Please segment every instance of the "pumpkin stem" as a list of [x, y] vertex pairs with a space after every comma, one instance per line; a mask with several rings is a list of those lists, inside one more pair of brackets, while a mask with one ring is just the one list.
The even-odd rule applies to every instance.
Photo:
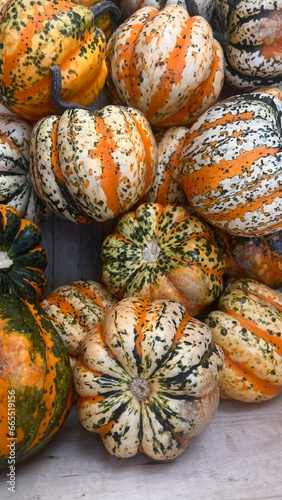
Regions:
[[79, 104], [70, 102], [63, 100], [61, 96], [62, 82], [61, 71], [59, 66], [50, 66], [52, 82], [51, 87], [51, 93], [50, 97], [52, 105], [60, 112], [64, 113], [63, 112], [70, 109], [83, 109], [87, 110], [88, 108]]
[[152, 239], [154, 240], [149, 241], [143, 249], [142, 254], [143, 260], [148, 263], [151, 263], [156, 262], [159, 256], [161, 249], [159, 245], [158, 244], [158, 240], [156, 239]]
[[106, 12], [109, 12], [113, 21], [118, 22], [121, 17], [121, 12], [120, 10], [114, 2], [110, 1], [101, 1], [90, 7], [90, 10], [94, 13], [94, 18]]
[[132, 393], [138, 400], [138, 401], [142, 401], [146, 399], [151, 395], [152, 391], [151, 385], [149, 381], [141, 377], [139, 377], [132, 380], [129, 388]]
[[185, 0], [186, 6], [188, 13], [191, 17], [200, 15], [199, 14], [199, 10], [197, 5], [195, 1], [196, 0]]

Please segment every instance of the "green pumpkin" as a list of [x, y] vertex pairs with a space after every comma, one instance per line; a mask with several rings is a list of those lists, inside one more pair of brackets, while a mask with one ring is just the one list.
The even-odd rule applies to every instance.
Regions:
[[11, 292], [21, 296], [35, 303], [41, 295], [42, 296], [46, 289], [47, 283], [44, 273], [47, 263], [47, 257], [44, 248], [40, 245], [42, 237], [41, 231], [37, 225], [28, 219], [21, 218], [20, 214], [13, 208], [8, 205], [0, 205], [0, 295], [6, 292]]

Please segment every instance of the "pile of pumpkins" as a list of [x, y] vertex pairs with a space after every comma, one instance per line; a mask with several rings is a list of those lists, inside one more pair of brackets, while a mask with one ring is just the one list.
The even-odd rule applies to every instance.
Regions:
[[[89, 431], [99, 433], [108, 452], [118, 457], [129, 458], [141, 452], [156, 460], [170, 460], [182, 454], [192, 437], [204, 431], [211, 421], [222, 397], [249, 403], [264, 402], [278, 395], [282, 388], [282, 214], [282, 70], [281, 47], [282, 0], [273, 2], [212, 0], [139, 1], [51, 0], [29, 1], [3, 0], [0, 4], [0, 237], [0, 467], [8, 467], [9, 394], [15, 394], [16, 461], [21, 462], [37, 452], [57, 433], [75, 401], [80, 423]], [[52, 214], [76, 224], [91, 224], [117, 218], [115, 231], [107, 236], [98, 250], [102, 258], [101, 283], [88, 279], [65, 284], [46, 295], [46, 253], [41, 244], [41, 224]], [[93, 103], [105, 91], [112, 103], [98, 110]], [[228, 89], [231, 96], [221, 99], [223, 88]]]

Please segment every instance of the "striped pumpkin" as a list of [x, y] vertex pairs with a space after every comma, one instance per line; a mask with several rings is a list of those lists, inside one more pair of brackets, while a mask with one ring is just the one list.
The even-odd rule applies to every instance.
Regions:
[[47, 263], [47, 258], [45, 250], [41, 245], [42, 234], [40, 228], [34, 223], [27, 219], [21, 218], [20, 214], [12, 207], [8, 205], [0, 205], [0, 295], [7, 292], [10, 292], [20, 296], [32, 302], [37, 302], [46, 290], [47, 282], [44, 273]]
[[282, 37], [282, 0], [254, 0], [250, 1], [238, 0], [234, 2], [227, 0], [215, 0], [215, 7], [211, 20], [211, 24], [214, 29], [214, 34], [221, 42], [224, 50], [225, 68], [225, 83], [230, 87], [245, 90], [251, 90], [256, 88], [272, 86], [282, 88], [282, 57], [281, 53]]
[[142, 111], [154, 128], [168, 128], [172, 126], [186, 126], [190, 124], [216, 101], [220, 93], [223, 82], [223, 54], [219, 43], [214, 40], [212, 30], [208, 22], [200, 16], [191, 17], [184, 8], [174, 4], [167, 6], [160, 11], [152, 7], [144, 7], [138, 10], [113, 33], [107, 45], [106, 58], [109, 72], [106, 87], [113, 98], [116, 102], [125, 106], [131, 106]]
[[59, 287], [39, 301], [39, 304], [48, 315], [54, 326], [61, 337], [67, 351], [73, 364], [81, 352], [81, 347], [86, 336], [96, 323], [102, 320], [106, 313], [115, 305], [117, 301], [103, 285], [92, 280], [79, 280]]
[[[43, 448], [60, 429], [68, 414], [72, 404], [73, 387], [72, 380], [72, 372], [67, 354], [59, 336], [45, 312], [37, 305], [28, 302], [14, 294], [0, 294], [0, 352], [1, 366], [0, 389], [0, 469], [6, 468], [9, 464], [10, 448], [7, 444], [13, 442], [16, 463], [23, 461]], [[11, 411], [9, 416], [8, 407]]]
[[282, 388], [282, 294], [255, 280], [247, 279], [230, 281], [219, 299], [216, 310], [209, 313], [206, 322], [212, 332], [214, 341], [223, 349], [225, 358], [220, 380], [221, 394], [223, 398], [229, 398], [252, 403], [266, 401], [278, 395]]
[[37, 224], [44, 220], [49, 214], [47, 209], [35, 192], [32, 184], [30, 180], [29, 169], [29, 154], [30, 140], [32, 129], [32, 125], [28, 122], [20, 118], [15, 115], [0, 113], [0, 203], [14, 207], [22, 217], [25, 217]]
[[145, 203], [138, 206], [135, 211], [128, 212], [119, 219], [115, 232], [107, 236], [101, 245], [102, 270], [101, 279], [111, 293], [120, 299], [131, 296], [152, 300], [165, 298], [175, 300], [184, 305], [189, 313], [193, 315], [215, 300], [220, 294], [223, 288], [223, 275], [225, 266], [210, 229], [207, 224], [181, 206], [171, 205], [164, 206], [157, 203]]
[[82, 353], [74, 368], [74, 386], [79, 395], [77, 403], [78, 416], [82, 425], [91, 432], [97, 432], [101, 437], [108, 452], [116, 457], [129, 458], [141, 452], [155, 460], [168, 460], [179, 456], [185, 449], [192, 437], [203, 432], [211, 421], [216, 411], [219, 399], [218, 380], [223, 361], [223, 355], [221, 349], [213, 343], [211, 332], [204, 324], [189, 316], [184, 307], [175, 301], [161, 300], [152, 302], [129, 297], [119, 302], [92, 331], [85, 340]]
[[52, 83], [50, 67], [57, 66], [61, 69], [63, 86], [62, 95], [65, 100], [70, 101], [87, 106], [97, 97], [104, 86], [107, 75], [107, 69], [105, 60], [106, 40], [103, 31], [95, 25], [94, 15], [92, 11], [86, 7], [67, 0], [42, 0], [38, 3], [31, 0], [11, 0], [1, 5], [0, 19], [0, 102], [11, 111], [27, 120], [36, 121], [45, 116], [56, 113], [50, 98]]
[[251, 93], [233, 96], [225, 101], [220, 102], [204, 113], [190, 129], [185, 141], [180, 158], [181, 166], [181, 181], [190, 205], [205, 219], [212, 224], [233, 234], [245, 237], [272, 233], [282, 229], [282, 202], [281, 173], [282, 157], [281, 134], [282, 94], [278, 89], [262, 89]]
[[158, 152], [158, 160], [156, 173], [154, 177], [152, 185], [147, 192], [144, 199], [146, 201], [159, 203], [163, 205], [170, 204], [182, 205], [186, 203], [187, 199], [179, 177], [180, 163], [179, 159], [182, 148], [188, 128], [186, 127], [171, 127], [159, 136], [161, 137], [156, 136]]
[[130, 108], [109, 105], [100, 110], [90, 111], [81, 109], [67, 110], [62, 116], [54, 115], [44, 118], [38, 122], [33, 129], [30, 146], [30, 170], [32, 183], [38, 195], [50, 210], [59, 216], [75, 223], [86, 223], [111, 219], [131, 208], [147, 191], [153, 180], [157, 163], [157, 148], [155, 139], [149, 124], [140, 111]]

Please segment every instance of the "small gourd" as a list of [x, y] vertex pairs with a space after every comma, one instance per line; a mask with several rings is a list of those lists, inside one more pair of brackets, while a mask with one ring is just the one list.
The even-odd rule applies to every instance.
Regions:
[[80, 422], [88, 431], [99, 433], [108, 453], [121, 458], [129, 458], [141, 452], [156, 460], [168, 460], [173, 459], [183, 453], [191, 439], [205, 430], [210, 423], [217, 409], [219, 400], [218, 380], [223, 361], [223, 352], [212, 340], [211, 332], [207, 326], [189, 315], [183, 306], [174, 301], [166, 300], [147, 301], [132, 297], [118, 302], [94, 328], [85, 339], [82, 353], [73, 369], [74, 385], [78, 394], [77, 409]]
[[224, 350], [224, 363], [220, 380], [221, 398], [233, 399], [251, 403], [266, 401], [278, 395], [282, 388], [282, 293], [255, 280], [242, 278], [238, 280], [231, 280], [226, 286], [218, 301], [216, 309], [210, 312], [206, 319], [206, 323], [212, 331], [213, 339]]
[[[72, 405], [73, 395], [72, 372], [68, 356], [60, 337], [44, 310], [36, 304], [27, 301], [15, 294], [0, 294], [0, 352], [1, 366], [0, 389], [0, 469], [8, 468], [10, 457], [10, 447], [6, 445], [11, 442], [15, 443], [13, 450], [13, 459], [18, 463], [33, 455], [43, 448], [59, 430], [67, 417]], [[8, 411], [11, 407], [10, 420]]]
[[128, 212], [119, 219], [114, 232], [106, 237], [101, 246], [102, 270], [101, 279], [111, 293], [121, 299], [130, 296], [134, 296], [149, 300], [162, 299], [173, 299], [184, 305], [189, 313], [193, 315], [215, 300], [223, 290], [223, 276], [225, 265], [211, 231], [207, 224], [182, 206], [174, 205], [164, 205], [150, 202], [141, 204], [133, 211]]

